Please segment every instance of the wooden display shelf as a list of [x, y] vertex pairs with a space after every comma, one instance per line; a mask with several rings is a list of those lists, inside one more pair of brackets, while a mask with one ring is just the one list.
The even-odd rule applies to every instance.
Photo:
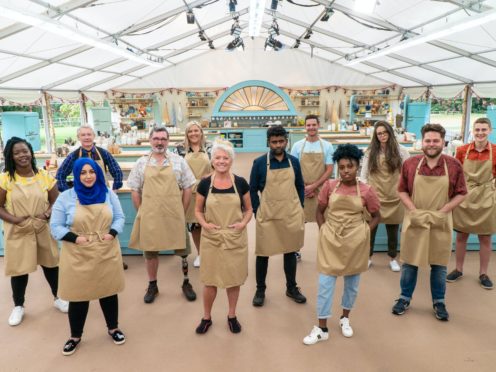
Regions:
[[316, 105], [305, 105], [301, 104], [297, 106], [302, 107], [320, 107], [320, 104]]

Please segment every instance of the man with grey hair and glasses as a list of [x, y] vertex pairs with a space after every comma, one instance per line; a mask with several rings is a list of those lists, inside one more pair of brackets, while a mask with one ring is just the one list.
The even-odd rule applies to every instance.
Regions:
[[151, 130], [149, 138], [152, 149], [150, 153], [139, 159], [131, 171], [127, 182], [132, 191], [132, 201], [137, 213], [128, 247], [144, 251], [146, 266], [149, 279], [149, 284], [144, 299], [144, 303], [153, 303], [158, 293], [157, 276], [159, 263], [158, 256], [160, 250], [172, 250], [182, 258], [183, 278], [182, 290], [187, 300], [192, 301], [196, 300], [196, 295], [189, 281], [187, 257], [191, 250], [185, 224], [185, 213], [190, 203], [192, 192], [192, 187], [196, 182], [196, 178], [184, 159], [180, 156], [168, 150], [169, 134], [165, 127], [155, 127]]

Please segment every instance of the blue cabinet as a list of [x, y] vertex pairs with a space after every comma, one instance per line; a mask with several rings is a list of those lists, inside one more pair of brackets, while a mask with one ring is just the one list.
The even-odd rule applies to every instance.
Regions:
[[489, 136], [489, 141], [493, 143], [496, 143], [496, 117], [496, 106], [491, 106], [487, 108], [487, 117], [491, 122], [493, 130]]
[[11, 138], [15, 136], [26, 139], [32, 146], [34, 151], [38, 151], [41, 150], [40, 134], [40, 123], [38, 113], [34, 112], [4, 112], [1, 114], [2, 118], [2, 136], [4, 144]]
[[89, 110], [89, 114], [88, 121], [90, 125], [92, 125], [96, 133], [101, 133], [101, 134], [105, 133], [112, 134], [111, 109], [110, 107], [94, 107]]
[[421, 139], [421, 130], [422, 126], [429, 122], [430, 118], [431, 102], [409, 102], [405, 99], [405, 105], [404, 126], [406, 131], [410, 132], [415, 134], [417, 139]]

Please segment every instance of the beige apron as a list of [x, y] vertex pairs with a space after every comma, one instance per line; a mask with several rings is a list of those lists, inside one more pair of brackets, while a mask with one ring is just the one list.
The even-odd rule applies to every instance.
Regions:
[[[101, 154], [95, 145], [95, 150], [98, 156], [99, 156], [99, 160], [96, 160], [91, 157], [88, 158], [90, 158], [96, 162], [100, 167], [102, 170], [105, 180], [106, 185], [109, 186], [107, 174], [105, 165]], [[79, 151], [79, 158], [83, 157], [82, 156], [82, 148], [80, 148]]]
[[267, 162], [266, 183], [260, 199], [260, 204], [256, 218], [256, 256], [269, 256], [299, 251], [304, 243], [304, 213], [295, 185], [295, 176], [291, 161], [288, 157], [289, 164], [288, 168], [272, 170], [270, 168], [269, 154], [267, 154]]
[[489, 235], [496, 232], [496, 190], [492, 171], [493, 161], [492, 145], [489, 143], [490, 158], [486, 161], [479, 161], [469, 160], [468, 157], [470, 146], [467, 150], [463, 166], [464, 173], [468, 190], [468, 194], [465, 200], [457, 207], [453, 210], [453, 223], [454, 229], [461, 232], [485, 235]]
[[190, 152], [186, 154], [185, 159], [190, 167], [196, 179], [196, 183], [192, 188], [192, 194], [191, 201], [187, 210], [185, 219], [187, 223], [197, 223], [195, 215], [195, 206], [197, 185], [202, 178], [207, 175], [212, 171], [209, 158], [207, 153], [203, 152]]
[[398, 170], [393, 173], [390, 172], [386, 163], [384, 154], [380, 154], [378, 168], [377, 172], [373, 173], [369, 173], [369, 183], [376, 191], [380, 200], [380, 212], [381, 218], [380, 223], [389, 224], [401, 224], [404, 216], [404, 207], [399, 198], [397, 189], [399, 181], [400, 171]]
[[419, 174], [420, 167], [425, 158], [422, 158], [417, 167], [412, 190], [412, 200], [417, 210], [405, 212], [401, 236], [400, 250], [401, 260], [405, 263], [415, 266], [421, 266], [436, 265], [447, 266], [451, 254], [452, 238], [452, 213], [438, 212], [449, 200], [449, 177], [446, 161], [444, 162], [445, 176], [424, 176]]
[[201, 257], [200, 276], [203, 283], [208, 286], [213, 286], [221, 288], [228, 288], [243, 285], [248, 275], [248, 240], [246, 228], [240, 231], [228, 227], [229, 225], [242, 221], [243, 215], [240, 204], [240, 197], [234, 181], [234, 177], [231, 175], [232, 183], [236, 193], [212, 193], [212, 189], [214, 184], [214, 174], [212, 177], [208, 195], [205, 206], [205, 219], [207, 223], [212, 223], [221, 227], [219, 230], [209, 231], [202, 229], [200, 244]]
[[365, 219], [364, 211], [358, 179], [357, 181], [357, 195], [353, 196], [337, 194], [337, 190], [340, 185], [340, 181], [336, 186], [329, 198], [329, 203], [326, 212], [325, 223], [321, 226], [319, 234], [317, 263], [319, 272], [325, 275], [341, 276], [358, 274], [367, 270], [370, 245], [370, 229], [368, 224]]
[[4, 221], [5, 263], [5, 275], [10, 276], [17, 276], [27, 274], [36, 271], [38, 265], [51, 268], [58, 266], [59, 255], [57, 244], [51, 235], [48, 221], [33, 216], [44, 213], [49, 207], [48, 197], [47, 193], [41, 190], [39, 184], [35, 182], [28, 185], [23, 185], [13, 182], [13, 188], [11, 192], [12, 215], [17, 216], [31, 216], [19, 225], [12, 224]]
[[[321, 149], [321, 153], [305, 153], [304, 149], [307, 141], [305, 140], [302, 147], [300, 161], [302, 173], [305, 185], [311, 184], [319, 179], [324, 174], [326, 170], [324, 149], [322, 144], [322, 140], [319, 139]], [[321, 189], [319, 186], [314, 193], [314, 197], [310, 198], [305, 197], [304, 204], [304, 210], [305, 222], [316, 222], [316, 214], [318, 203], [318, 195]]]
[[175, 255], [186, 255], [190, 253], [186, 251], [186, 235], [184, 209], [182, 202], [182, 194], [179, 188], [175, 174], [172, 167], [172, 163], [170, 161], [168, 166], [151, 166], [147, 164], [144, 174], [144, 180], [142, 192], [142, 202], [136, 217], [128, 246], [130, 248], [147, 251], [176, 250]]
[[59, 272], [59, 286], [58, 293], [61, 298], [72, 302], [87, 301], [103, 298], [116, 294], [124, 289], [124, 277], [122, 257], [118, 238], [108, 241], [101, 238], [110, 231], [112, 220], [112, 213], [109, 206], [105, 203], [82, 205], [78, 202], [76, 206], [73, 224], [70, 230], [80, 236], [86, 237], [90, 242], [82, 246], [62, 240], [62, 245]]

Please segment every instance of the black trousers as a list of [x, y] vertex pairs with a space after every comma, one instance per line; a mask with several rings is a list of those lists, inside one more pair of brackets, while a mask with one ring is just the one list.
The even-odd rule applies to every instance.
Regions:
[[[398, 238], [399, 225], [395, 224], [385, 224], [386, 229], [388, 242], [388, 257], [394, 258], [397, 256]], [[378, 226], [371, 231], [370, 240], [370, 256], [373, 255], [375, 239]]]
[[[84, 301], [80, 302], [69, 302], [69, 309], [68, 314], [71, 331], [71, 337], [78, 338], [82, 337], [85, 322], [86, 320], [89, 307], [89, 301]], [[99, 299], [100, 306], [104, 315], [108, 330], [114, 329], [118, 327], [118, 296], [116, 294], [111, 296]]]
[[[294, 252], [284, 254], [284, 270], [286, 278], [286, 285], [288, 289], [293, 288], [297, 286], [296, 279], [296, 273], [297, 261]], [[257, 256], [256, 259], [256, 273], [257, 289], [262, 290], [266, 290], [266, 283], [265, 283], [268, 267], [269, 257]]]
[[[29, 274], [24, 274], [26, 275], [14, 276], [11, 277], [11, 287], [12, 287], [14, 306], [23, 306], [25, 301], [25, 294], [28, 282]], [[42, 266], [43, 272], [46, 279], [50, 286], [53, 296], [57, 298], [58, 284], [58, 267], [49, 268]]]

